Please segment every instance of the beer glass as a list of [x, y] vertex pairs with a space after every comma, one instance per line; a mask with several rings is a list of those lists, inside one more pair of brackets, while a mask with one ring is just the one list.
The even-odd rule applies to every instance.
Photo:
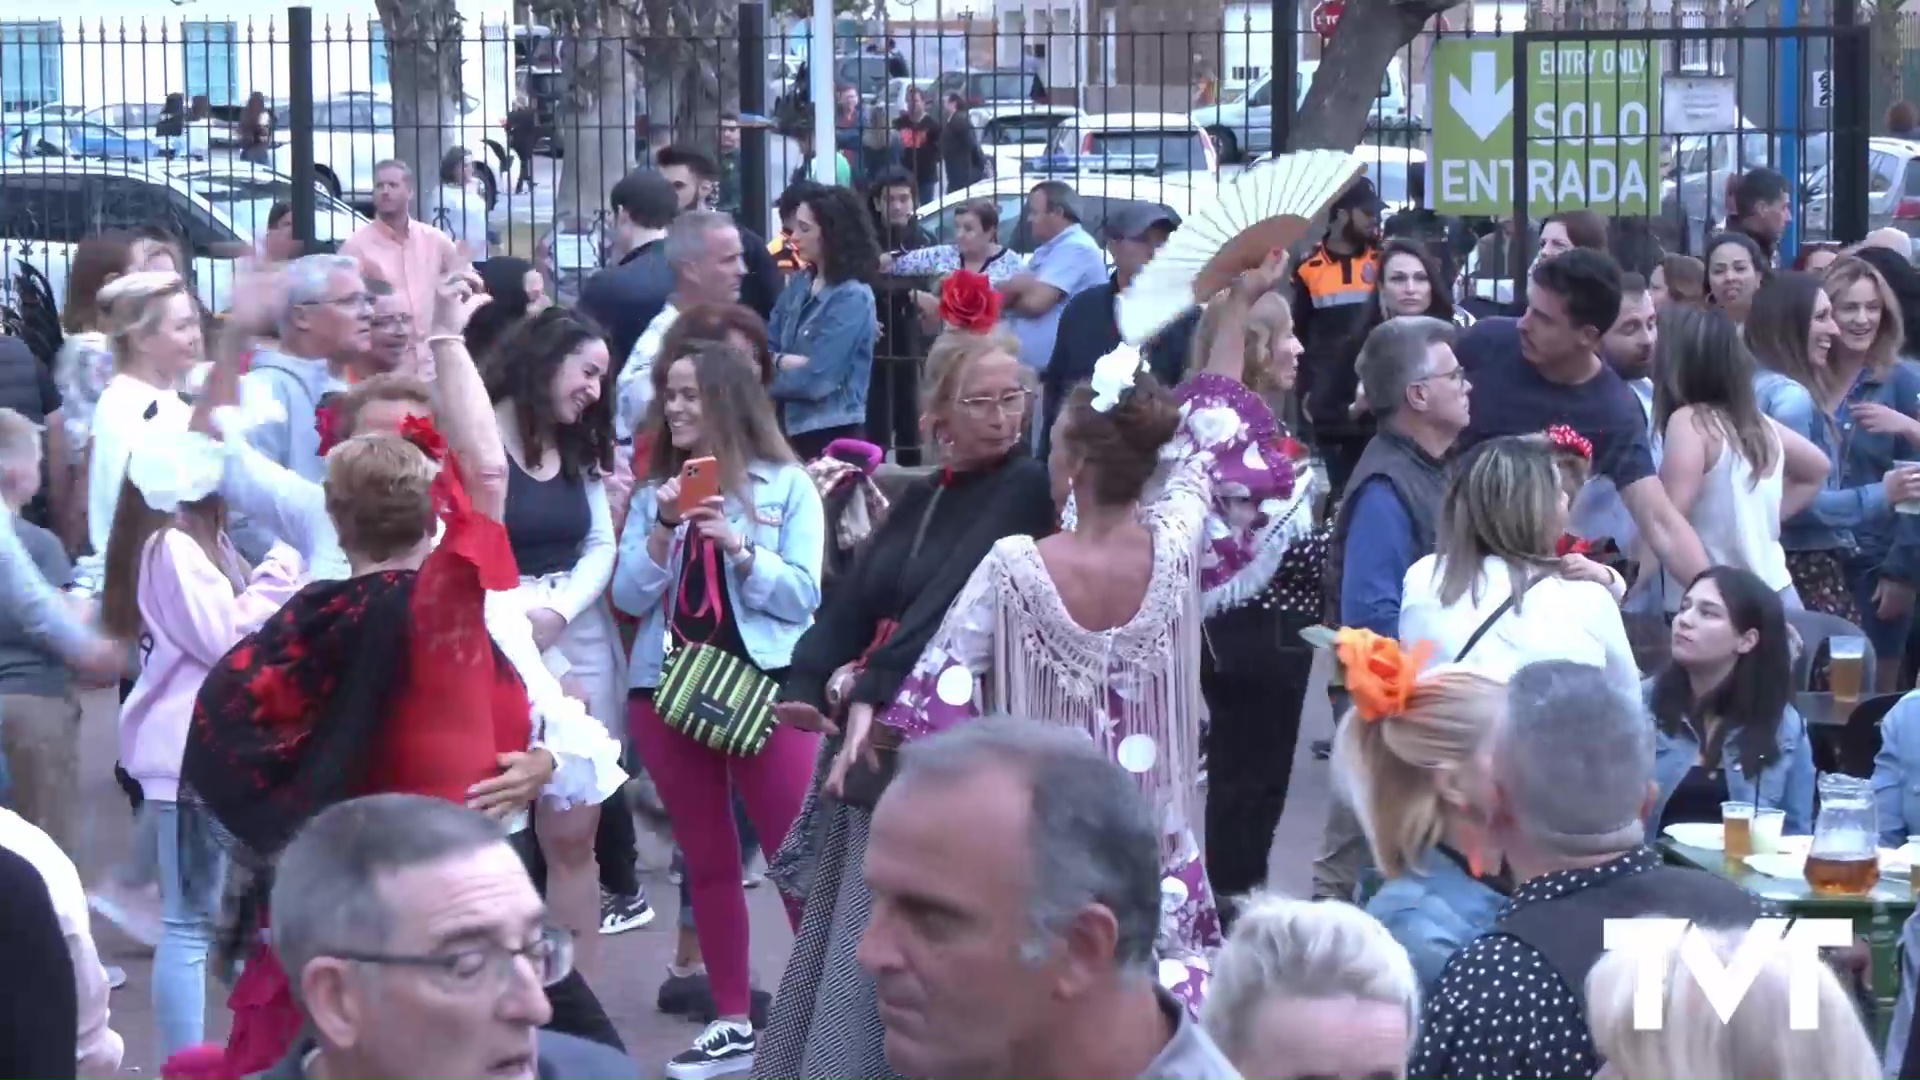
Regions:
[[1723, 824], [1723, 848], [1728, 872], [1737, 872], [1743, 869], [1745, 857], [1753, 852], [1752, 829], [1756, 808], [1751, 801], [1727, 801], [1722, 804]]
[[1867, 642], [1863, 636], [1843, 635], [1828, 638], [1831, 665], [1829, 679], [1837, 717], [1845, 717], [1861, 698]]
[[1877, 819], [1869, 780], [1830, 772], [1819, 777], [1820, 806], [1804, 875], [1808, 885], [1822, 895], [1863, 895], [1871, 892], [1879, 878]]

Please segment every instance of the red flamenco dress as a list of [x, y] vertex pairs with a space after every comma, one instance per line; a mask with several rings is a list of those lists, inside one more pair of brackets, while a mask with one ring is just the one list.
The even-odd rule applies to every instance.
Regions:
[[[460, 480], [457, 459], [450, 459], [432, 487], [444, 537], [417, 571], [394, 570], [308, 585], [255, 634], [238, 644], [209, 675], [198, 697], [183, 764], [183, 789], [207, 807], [226, 832], [237, 882], [229, 887], [227, 955], [247, 961], [229, 996], [234, 1020], [225, 1054], [216, 1062], [188, 1057], [169, 1074], [245, 1076], [278, 1063], [299, 1033], [302, 1021], [286, 978], [263, 934], [273, 858], [304, 822], [332, 803], [374, 792], [424, 794], [464, 803], [470, 785], [498, 774], [497, 754], [525, 751], [530, 741], [530, 710], [523, 684], [493, 644], [484, 621], [484, 593], [517, 587], [518, 569], [503, 525], [474, 510]], [[407, 434], [433, 457], [445, 446], [432, 431]]]

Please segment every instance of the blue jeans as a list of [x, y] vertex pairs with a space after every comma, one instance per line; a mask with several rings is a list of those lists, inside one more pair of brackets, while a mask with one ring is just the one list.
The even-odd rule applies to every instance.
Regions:
[[211, 819], [193, 804], [149, 800], [143, 809], [153, 825], [162, 901], [162, 935], [154, 954], [152, 991], [161, 1058], [204, 1041], [206, 967], [223, 882], [224, 856], [217, 844]]
[[[1875, 653], [1876, 671], [1887, 670], [1886, 665], [1892, 665], [1892, 670], [1897, 671], [1903, 661], [1908, 636], [1913, 624], [1912, 612], [1889, 620], [1882, 620], [1873, 601], [1873, 594], [1879, 583], [1879, 559], [1868, 559], [1854, 554], [1842, 562], [1860, 617], [1860, 625]], [[1872, 694], [1875, 688], [1867, 687], [1867, 693]]]

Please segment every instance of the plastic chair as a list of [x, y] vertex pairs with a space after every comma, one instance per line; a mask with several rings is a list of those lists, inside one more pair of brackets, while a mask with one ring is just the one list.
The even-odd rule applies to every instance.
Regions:
[[1905, 695], [1887, 692], [1865, 699], [1856, 706], [1843, 724], [1810, 725], [1809, 734], [1812, 739], [1816, 768], [1823, 772], [1836, 772], [1870, 780], [1881, 741], [1881, 722], [1889, 711]]
[[[1812, 675], [1823, 646], [1833, 637], [1854, 636], [1866, 640], [1865, 632], [1858, 626], [1840, 617], [1821, 612], [1797, 610], [1785, 613], [1787, 620], [1800, 636], [1801, 646], [1793, 661], [1793, 689], [1798, 692], [1810, 689]], [[1861, 685], [1863, 691], [1870, 691], [1875, 685], [1875, 653], [1869, 640], [1865, 647]]]

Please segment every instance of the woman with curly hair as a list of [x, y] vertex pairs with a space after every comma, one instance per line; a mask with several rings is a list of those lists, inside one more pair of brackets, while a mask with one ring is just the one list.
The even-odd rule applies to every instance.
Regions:
[[870, 283], [879, 271], [879, 252], [867, 208], [852, 190], [838, 187], [809, 190], [796, 211], [792, 243], [807, 267], [793, 276], [775, 305], [768, 327], [778, 369], [769, 391], [781, 406], [787, 434], [801, 460], [816, 458], [835, 439], [861, 437], [878, 326], [876, 304]]
[[[1042, 537], [1054, 531], [1056, 512], [1045, 467], [1018, 451], [1033, 398], [1031, 375], [1017, 360], [1018, 342], [997, 326], [998, 311], [991, 301], [963, 325], [951, 325], [930, 350], [923, 400], [923, 426], [943, 468], [906, 486], [795, 647], [776, 710], [784, 724], [827, 733], [800, 815], [767, 870], [787, 898], [805, 904], [797, 937], [756, 1056], [758, 1075], [889, 1077], [872, 981], [860, 971], [854, 956], [872, 902], [861, 875], [872, 805], [882, 783], [876, 773], [831, 793], [823, 789], [839, 758], [841, 725], [867, 724], [894, 701], [966, 583], [997, 542], [1008, 536]], [[991, 299], [983, 278], [960, 272], [945, 287]]]
[[[556, 676], [568, 679], [612, 737], [621, 734], [624, 669], [618, 636], [604, 595], [612, 578], [617, 544], [603, 478], [613, 470], [612, 370], [608, 347], [598, 330], [564, 308], [546, 308], [505, 329], [486, 366], [486, 382], [507, 456], [507, 491], [502, 520], [520, 575], [520, 586], [497, 600], [526, 614], [537, 647]], [[533, 825], [546, 863], [548, 895], [557, 919], [585, 945], [575, 953], [589, 979], [596, 973], [593, 943], [610, 907], [638, 905], [631, 917], [651, 918], [637, 881], [620, 879], [604, 900], [596, 887], [595, 840], [600, 809], [589, 805], [562, 809], [552, 805], [536, 808]], [[618, 866], [631, 866], [631, 854], [617, 844], [624, 834], [615, 831], [607, 854]], [[609, 801], [613, 813], [626, 813], [624, 796], [616, 792]]]

